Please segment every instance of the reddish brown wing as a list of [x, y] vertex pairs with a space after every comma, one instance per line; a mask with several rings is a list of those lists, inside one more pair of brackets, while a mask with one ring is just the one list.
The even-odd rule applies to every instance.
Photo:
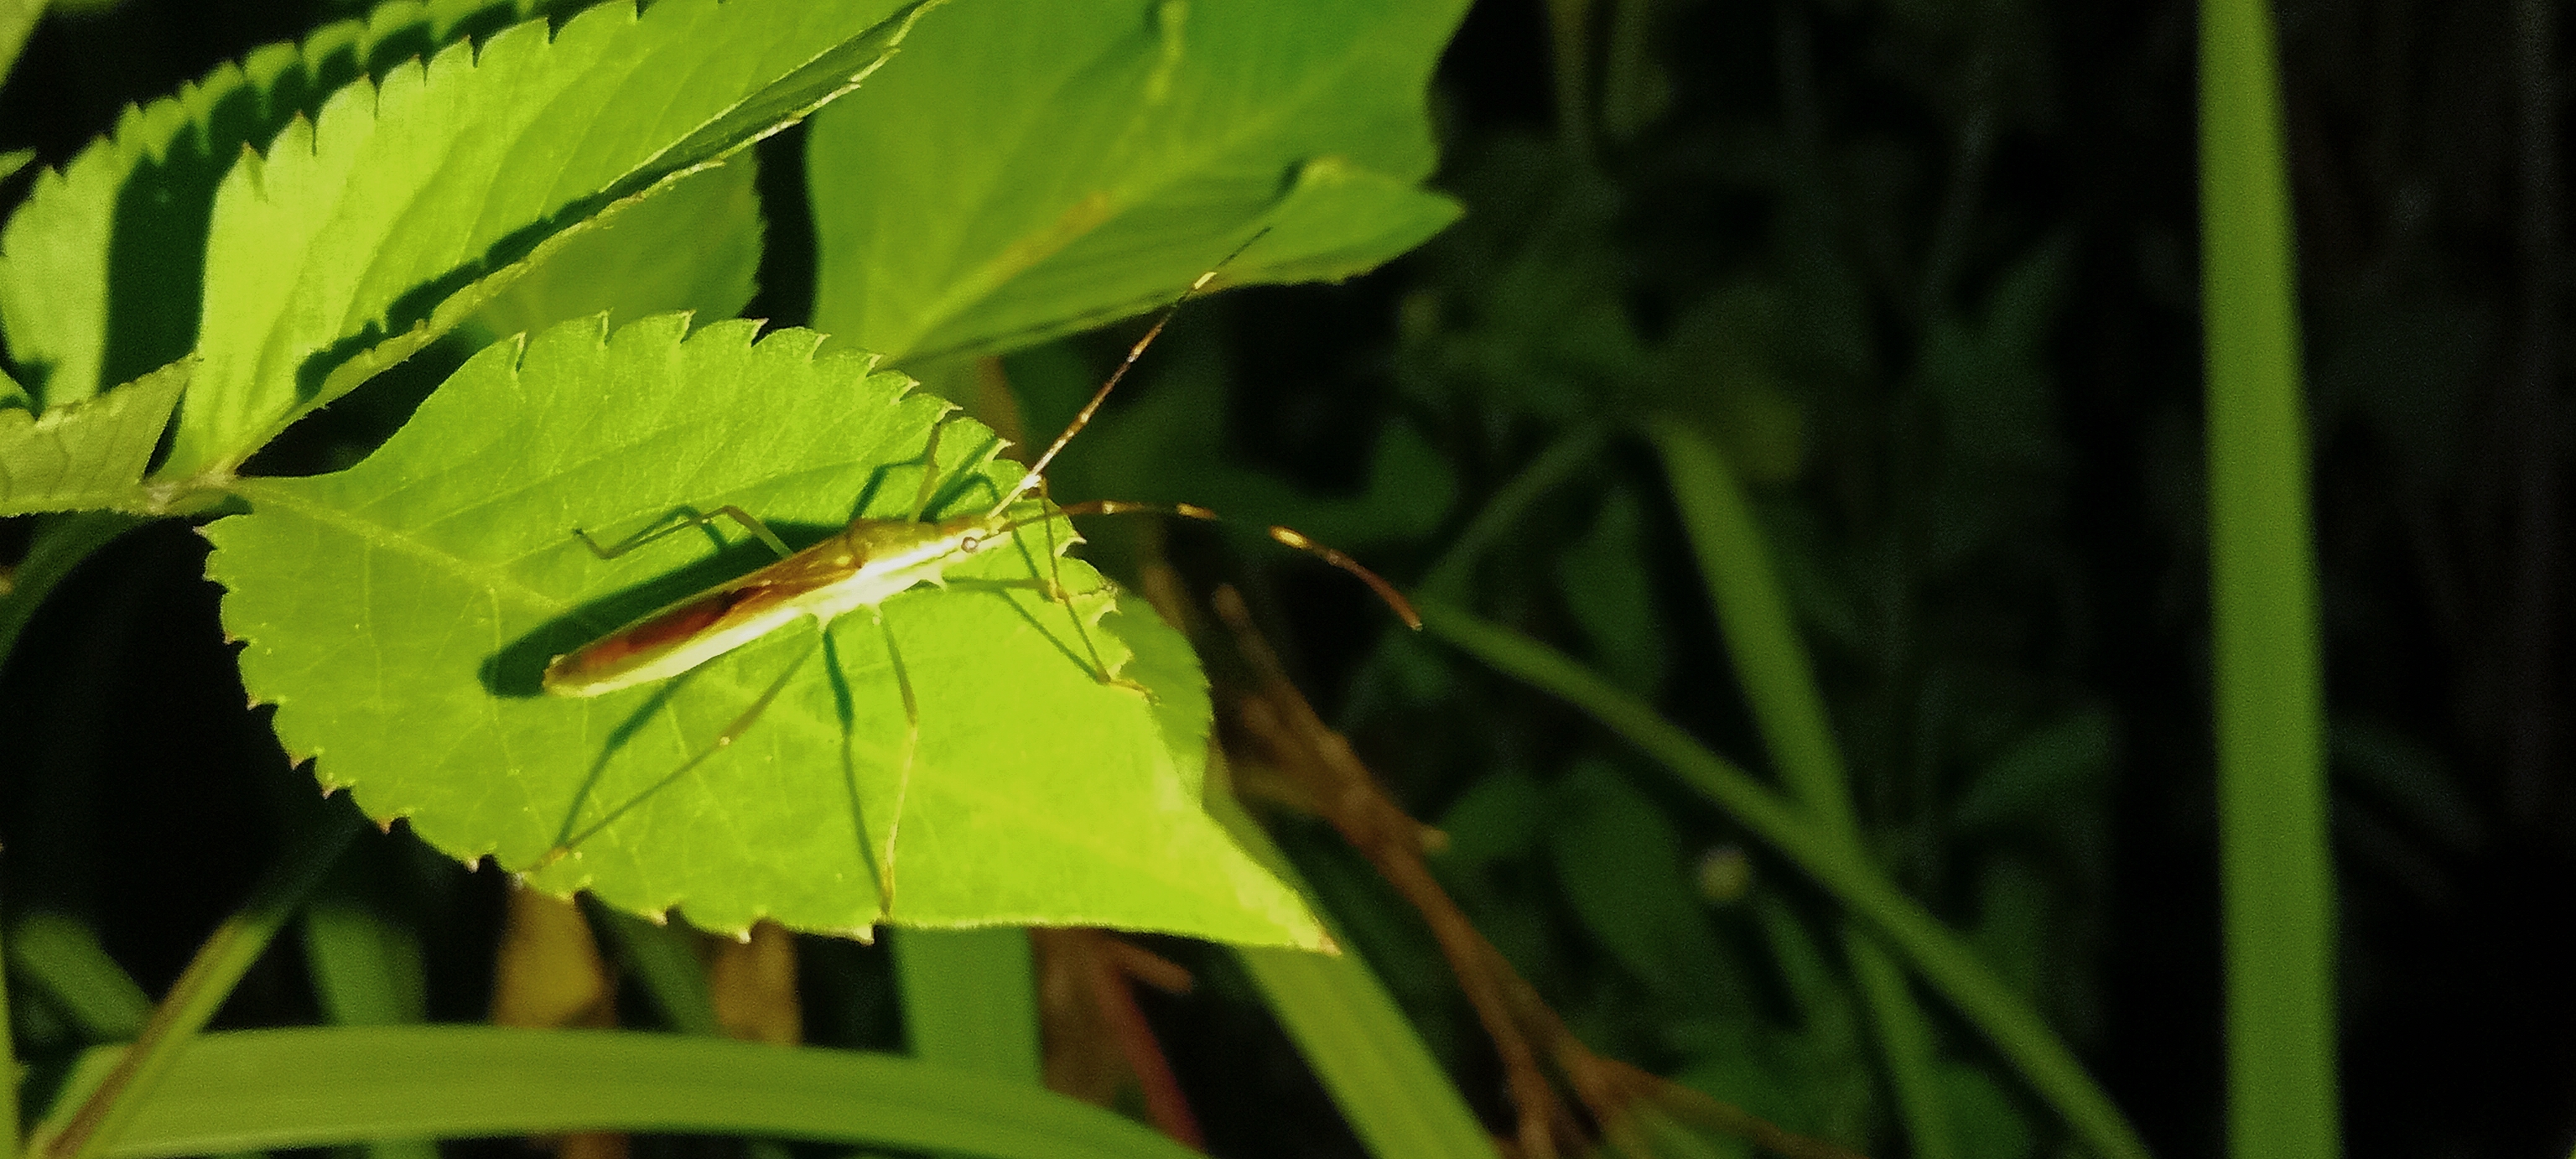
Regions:
[[565, 681], [579, 674], [609, 674], [643, 666], [650, 658], [728, 626], [766, 614], [781, 604], [849, 576], [853, 567], [850, 554], [836, 537], [764, 568], [649, 614], [549, 664], [548, 681]]

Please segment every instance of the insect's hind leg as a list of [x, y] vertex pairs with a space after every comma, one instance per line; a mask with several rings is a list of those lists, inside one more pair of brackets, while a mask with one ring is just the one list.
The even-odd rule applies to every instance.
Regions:
[[611, 560], [652, 542], [681, 531], [704, 527], [720, 518], [730, 518], [783, 559], [793, 554], [783, 541], [762, 522], [737, 505], [726, 504], [707, 514], [685, 505], [668, 512], [646, 528], [605, 548], [583, 529], [576, 527], [571, 533], [602, 560]]
[[[730, 745], [748, 730], [780, 694], [807, 659], [820, 649], [805, 649], [769, 684], [759, 696], [705, 747], [647, 787], [631, 795], [593, 823], [560, 839], [535, 868], [543, 868], [572, 853], [581, 845]], [[570, 831], [573, 818], [567, 818], [565, 828]], [[576, 801], [574, 818], [580, 804]]]
[[[911, 777], [916, 762], [920, 735], [918, 699], [893, 630], [880, 609], [871, 609], [885, 645], [905, 714], [905, 732], [897, 767], [894, 799], [887, 826], [887, 838], [881, 866], [875, 864], [879, 885], [879, 902], [885, 921], [893, 920], [896, 891], [897, 844]], [[855, 763], [845, 761], [845, 773], [852, 778], [849, 788], [855, 821], [859, 819], [856, 803], [859, 799]], [[870, 848], [862, 820], [859, 839], [863, 855]]]

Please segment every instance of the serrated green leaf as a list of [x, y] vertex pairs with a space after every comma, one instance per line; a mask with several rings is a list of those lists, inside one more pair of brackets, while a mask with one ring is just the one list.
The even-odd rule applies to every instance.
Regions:
[[1231, 0], [1137, 0], [1075, 7], [1035, 0], [999, 0], [956, 7], [927, 24], [901, 67], [876, 80], [868, 98], [817, 118], [808, 151], [818, 244], [816, 325], [851, 343], [906, 360], [1017, 348], [1164, 301], [1263, 224], [1274, 230], [1224, 273], [1231, 283], [1346, 278], [1415, 246], [1458, 216], [1455, 202], [1417, 188], [1437, 159], [1424, 109], [1426, 80], [1465, 7], [1459, 0], [1345, 0], [1287, 5]]
[[[670, 536], [611, 561], [598, 560], [568, 533], [575, 525], [624, 536], [679, 506], [741, 505], [793, 540], [814, 541], [852, 516], [909, 517], [931, 428], [947, 407], [857, 355], [812, 356], [820, 336], [789, 330], [753, 343], [754, 323], [722, 322], [682, 340], [683, 319], [665, 315], [606, 335], [598, 322], [569, 324], [473, 358], [371, 459], [335, 476], [240, 483], [255, 512], [213, 524], [209, 574], [229, 588], [222, 610], [252, 696], [276, 704], [280, 740], [379, 819], [403, 817], [430, 843], [463, 859], [487, 854], [557, 894], [587, 887], [613, 906], [650, 914], [678, 906], [702, 929], [737, 931], [764, 914], [801, 930], [856, 933], [881, 920], [874, 870], [895, 845], [895, 921], [904, 925], [1087, 924], [1169, 931], [1243, 943], [1316, 945], [1319, 927], [1294, 893], [1256, 865], [1209, 819], [1200, 802], [1209, 719], [1205, 682], [1183, 640], [1146, 612], [1124, 612], [1089, 566], [1066, 559], [1059, 573], [1117, 684], [1098, 680], [1066, 608], [1031, 589], [917, 588], [882, 605], [918, 701], [918, 750], [908, 781], [899, 776], [906, 715], [881, 631], [864, 611], [836, 621], [826, 650], [801, 623], [668, 682], [581, 700], [535, 694], [544, 663], [644, 611], [766, 561], [756, 550], [718, 553], [699, 535]], [[1018, 477], [987, 430], [956, 419], [940, 435], [938, 514], [979, 509]], [[1026, 582], [1044, 573], [1046, 524], [1023, 528], [1018, 551], [986, 549], [949, 575]], [[739, 741], [675, 778], [787, 668], [804, 666]]]
[[777, 0], [667, 0], [642, 13], [615, 2], [585, 11], [556, 30], [534, 20], [340, 90], [312, 121], [289, 124], [263, 155], [244, 156], [217, 189], [207, 245], [205, 308], [198, 337], [206, 368], [183, 408], [167, 474], [221, 477], [293, 420], [429, 344], [576, 238], [850, 89], [886, 60], [931, 0], [820, 6]]
[[74, 401], [184, 356], [193, 347], [203, 281], [207, 220], [215, 187], [246, 146], [268, 142], [291, 120], [319, 109], [323, 97], [355, 79], [544, 7], [526, 0], [398, 1], [377, 6], [366, 18], [329, 24], [298, 43], [265, 45], [163, 99], [125, 112], [114, 132], [95, 141], [61, 171], [43, 171], [0, 233], [0, 324], [34, 394], [52, 406]]
[[763, 245], [763, 225], [755, 184], [757, 165], [749, 152], [691, 175], [600, 228], [582, 233], [478, 310], [474, 324], [489, 338], [541, 331], [552, 325], [605, 312], [614, 327], [655, 312], [688, 311], [708, 320], [736, 316], [752, 298]]
[[96, 397], [54, 407], [37, 416], [18, 409], [0, 409], [0, 516], [35, 512], [107, 509], [141, 513], [155, 510], [159, 502], [140, 481], [171, 413], [194, 370], [193, 360], [182, 360]]

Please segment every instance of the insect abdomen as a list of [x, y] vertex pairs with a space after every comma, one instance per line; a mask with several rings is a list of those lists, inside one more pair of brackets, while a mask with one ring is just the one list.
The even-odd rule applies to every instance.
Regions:
[[594, 696], [680, 674], [765, 634], [799, 613], [794, 607], [778, 601], [775, 593], [756, 586], [719, 588], [662, 610], [549, 663], [540, 686], [551, 695]]

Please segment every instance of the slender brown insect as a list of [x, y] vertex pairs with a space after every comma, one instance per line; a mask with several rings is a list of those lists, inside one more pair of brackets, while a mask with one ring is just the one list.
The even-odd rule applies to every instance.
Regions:
[[[1152, 513], [1215, 521], [1216, 513], [1194, 505], [1101, 500], [1058, 506], [1044, 498], [1044, 473], [1183, 306], [1261, 235], [1257, 235], [1202, 275], [1171, 303], [1016, 484], [986, 509], [942, 520], [927, 518], [938, 484], [937, 471], [926, 468], [909, 518], [853, 518], [842, 530], [801, 551], [792, 550], [757, 517], [732, 504], [705, 513], [684, 509], [622, 541], [604, 547], [579, 528], [572, 533], [602, 559], [612, 559], [671, 534], [730, 518], [780, 557], [776, 562], [660, 608], [548, 663], [540, 687], [550, 695], [590, 697], [674, 677], [808, 618], [825, 631], [842, 616], [864, 609], [884, 630], [883, 603], [922, 584], [948, 584], [949, 572], [993, 545], [1014, 542], [1017, 531], [1064, 516]], [[786, 687], [811, 651], [786, 668], [707, 747], [560, 844], [549, 858], [562, 857], [652, 795], [736, 741]], [[1420, 628], [1419, 618], [1394, 586], [1345, 554], [1289, 528], [1272, 526], [1268, 534], [1282, 544], [1316, 556], [1365, 582], [1409, 627]], [[917, 701], [893, 633], [882, 631], [905, 710], [906, 736], [898, 763], [896, 823], [919, 739]], [[1116, 683], [1078, 614], [1073, 626], [1099, 680]], [[894, 835], [890, 827], [880, 884], [881, 904], [892, 914]], [[1024, 583], [1071, 607], [1054, 574], [1057, 556], [1049, 545], [1049, 577]], [[934, 424], [922, 461], [934, 465], [941, 426]]]

